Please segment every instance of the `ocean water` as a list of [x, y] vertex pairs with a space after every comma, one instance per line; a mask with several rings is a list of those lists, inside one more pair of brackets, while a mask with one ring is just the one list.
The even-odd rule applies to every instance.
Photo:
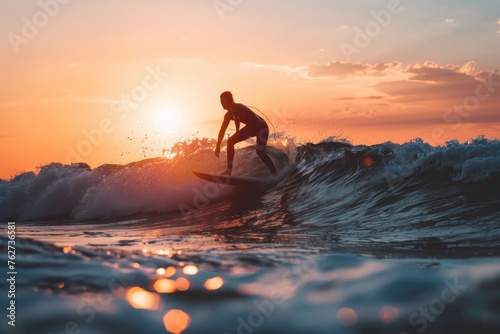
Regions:
[[[190, 171], [221, 172], [226, 158], [215, 159], [211, 140], [197, 140], [177, 145], [167, 159], [149, 159], [124, 166], [105, 165], [92, 169], [84, 163], [67, 166], [55, 163], [42, 167], [38, 173], [25, 173], [0, 182], [1, 262], [7, 264], [7, 222], [16, 222], [16, 327], [8, 326], [6, 293], [12, 287], [5, 279], [1, 280], [3, 318], [0, 327], [2, 333], [310, 333], [500, 333], [500, 140], [479, 137], [464, 143], [453, 141], [436, 148], [418, 139], [402, 144], [387, 143], [370, 146], [354, 146], [345, 141], [333, 139], [299, 145], [284, 136], [275, 139], [270, 154], [282, 171], [280, 183], [250, 190], [213, 184], [197, 179]], [[235, 175], [266, 176], [268, 172], [250, 146], [237, 150]]]

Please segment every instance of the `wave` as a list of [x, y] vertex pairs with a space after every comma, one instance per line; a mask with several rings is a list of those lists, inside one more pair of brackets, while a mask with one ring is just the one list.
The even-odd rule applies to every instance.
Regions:
[[[317, 143], [310, 143], [296, 146], [293, 140], [283, 135], [273, 139], [274, 145], [268, 149], [276, 164], [282, 168], [288, 164], [293, 166], [292, 171], [273, 191], [286, 196], [295, 207], [304, 209], [301, 214], [305, 216], [320, 203], [328, 204], [312, 215], [322, 221], [333, 213], [346, 218], [353, 212], [357, 217], [375, 212], [377, 217], [384, 216], [387, 207], [395, 204], [409, 208], [424, 203], [426, 208], [434, 208], [429, 201], [438, 199], [451, 201], [474, 194], [483, 198], [485, 203], [497, 203], [500, 180], [500, 142], [496, 139], [489, 140], [481, 137], [462, 143], [451, 141], [442, 146], [434, 147], [418, 139], [403, 144], [385, 143], [371, 146], [353, 145], [346, 141], [331, 138]], [[177, 211], [182, 203], [191, 203], [207, 184], [193, 177], [191, 170], [219, 172], [225, 169], [225, 157], [215, 158], [213, 153], [214, 141], [206, 139], [196, 139], [191, 141], [179, 143], [169, 152], [169, 158], [148, 159], [125, 165], [104, 165], [94, 169], [84, 163], [66, 165], [54, 163], [41, 167], [38, 173], [28, 172], [0, 182], [0, 220], [33, 220], [63, 218], [82, 220], [89, 219], [104, 219], [142, 213]], [[267, 171], [251, 146], [237, 150], [235, 175], [266, 175]], [[212, 200], [227, 198], [233, 191], [230, 187], [219, 190]]]
[[[124, 165], [112, 165], [108, 164], [92, 169], [85, 163], [76, 163], [69, 165], [53, 163], [40, 167], [39, 173], [27, 172], [16, 176], [10, 180], [0, 182], [0, 221], [15, 220], [22, 221], [42, 219], [67, 218], [80, 220], [91, 219], [104, 219], [141, 213], [177, 211], [182, 203], [192, 203], [206, 184], [192, 175], [191, 170], [209, 171], [216, 173], [225, 170], [225, 157], [223, 152], [218, 160], [214, 155], [214, 141], [206, 139], [195, 139], [177, 144], [166, 153], [171, 158], [158, 158], [148, 159]], [[249, 147], [239, 150], [235, 170], [235, 174], [258, 175], [264, 172], [253, 150]], [[292, 140], [278, 140], [274, 147], [270, 148], [270, 152], [277, 166], [281, 167], [292, 158], [295, 151]], [[230, 193], [229, 189], [221, 187], [218, 191], [218, 198], [222, 198]]]
[[[418, 138], [402, 145], [394, 144], [390, 142], [372, 146], [353, 146], [348, 143], [335, 141], [330, 139], [316, 144], [307, 144], [298, 148], [299, 162], [306, 162], [305, 170], [314, 167], [316, 172], [324, 172], [326, 180], [334, 169], [336, 175], [357, 168], [380, 166], [379, 170], [390, 186], [404, 181], [410, 177], [424, 176], [434, 172], [439, 173], [440, 177], [456, 182], [467, 183], [476, 183], [493, 179], [497, 179], [500, 172], [500, 142], [496, 139], [488, 140], [481, 136], [461, 144], [455, 140], [447, 142], [445, 146], [434, 147]], [[444, 180], [436, 177], [435, 183]]]

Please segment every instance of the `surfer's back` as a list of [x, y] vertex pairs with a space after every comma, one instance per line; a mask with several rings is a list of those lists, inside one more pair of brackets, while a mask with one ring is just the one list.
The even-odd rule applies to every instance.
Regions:
[[232, 107], [232, 110], [233, 114], [235, 113], [239, 114], [240, 121], [245, 124], [252, 126], [253, 125], [259, 125], [266, 124], [266, 123], [262, 118], [257, 115], [249, 108], [243, 104], [239, 103], [234, 103]]

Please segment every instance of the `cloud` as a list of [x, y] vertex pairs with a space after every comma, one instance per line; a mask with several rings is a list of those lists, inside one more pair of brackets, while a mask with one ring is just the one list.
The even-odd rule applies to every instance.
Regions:
[[[447, 124], [474, 123], [479, 124], [500, 123], [500, 76], [498, 71], [483, 71], [475, 72], [476, 62], [469, 62], [462, 66], [452, 65], [441, 66], [433, 62], [427, 62], [422, 65], [411, 65], [400, 71], [401, 79], [392, 77], [371, 87], [385, 96], [385, 102], [391, 102], [393, 106], [399, 106], [400, 110], [386, 110], [379, 113], [374, 117], [366, 117], [354, 115], [343, 120], [349, 124], [366, 125], [389, 125], [394, 126], [408, 124], [418, 124], [422, 125], [437, 124]], [[348, 97], [336, 100], [352, 100]]]
[[[496, 71], [476, 71], [476, 62], [470, 61], [462, 65], [449, 64], [441, 65], [431, 61], [405, 66], [397, 61], [375, 64], [355, 62], [332, 61], [324, 65], [312, 64], [299, 68], [302, 76], [312, 79], [332, 79], [329, 85], [340, 88], [336, 91], [343, 91], [345, 95], [333, 99], [337, 109], [343, 105], [352, 107], [335, 114], [336, 118], [344, 120], [345, 124], [368, 125], [375, 124], [397, 126], [405, 124], [454, 124], [459, 116], [461, 123], [474, 123], [483, 124], [500, 122], [500, 73]], [[349, 84], [343, 83], [348, 78]]]
[[[477, 71], [475, 61], [470, 61], [462, 65], [449, 64], [441, 65], [431, 61], [405, 66], [399, 61], [372, 64], [360, 62], [331, 61], [323, 65], [315, 64], [294, 67], [245, 63], [244, 65], [256, 68], [266, 68], [284, 71], [288, 74], [292, 72], [313, 82], [317, 79], [318, 89], [327, 86], [332, 95], [330, 101], [335, 101], [330, 110], [343, 110], [333, 113], [336, 117], [352, 124], [386, 124], [390, 125], [407, 124], [425, 124], [450, 122], [460, 116], [463, 123], [498, 123], [500, 119], [500, 73], [496, 71]], [[471, 109], [463, 113], [464, 117], [456, 109], [457, 107]]]
[[304, 72], [304, 70], [308, 67], [296, 67], [288, 65], [265, 64], [247, 62], [243, 62], [242, 65], [249, 67], [258, 68], [265, 68], [269, 69], [285, 71], [285, 72], [290, 73]]
[[[477, 94], [476, 90], [480, 90], [480, 93], [487, 94], [486, 89], [493, 90], [487, 100], [482, 102], [485, 103], [499, 102], [500, 85], [500, 77], [496, 72], [492, 71], [475, 72], [476, 62], [468, 62], [463, 66], [451, 65], [441, 66], [432, 62], [427, 62], [422, 65], [416, 65], [408, 66], [401, 74], [407, 74], [411, 76], [402, 80], [388, 81], [379, 83], [374, 86], [376, 90], [389, 96], [393, 101], [403, 103], [410, 103], [428, 101], [437, 101], [441, 104], [451, 104], [461, 102], [469, 96], [473, 96]], [[496, 87], [489, 87], [477, 88], [490, 80]]]
[[243, 62], [242, 65], [259, 69], [271, 69], [284, 71], [288, 73], [296, 73], [303, 77], [311, 79], [320, 78], [328, 78], [345, 79], [351, 77], [363, 77], [367, 76], [376, 77], [382, 77], [388, 75], [390, 70], [396, 72], [401, 71], [401, 63], [397, 61], [373, 64], [356, 62], [333, 61], [323, 65], [315, 64], [311, 64], [303, 66], [279, 65], [273, 64], [263, 64], [247, 62]]
[[444, 119], [442, 110], [434, 110], [434, 111], [423, 115], [420, 113], [409, 113], [396, 115], [392, 114], [378, 114], [368, 117], [364, 114], [360, 116], [353, 115], [353, 117], [348, 117], [338, 120], [338, 125], [347, 126], [351, 125], [371, 127], [376, 126], [399, 126], [403, 127], [409, 124], [416, 126], [445, 125], [470, 124], [487, 124], [500, 123], [500, 114], [496, 113], [486, 113], [482, 112], [472, 117], [465, 118], [461, 118], [459, 123], [457, 119], [448, 118], [448, 123]]
[[401, 66], [401, 63], [395, 61], [387, 63], [379, 63], [374, 65], [367, 63], [335, 61], [328, 63], [325, 65], [312, 64], [306, 67], [306, 76], [313, 78], [332, 78], [343, 79], [348, 77], [363, 76], [384, 76], [387, 70], [397, 68]]
[[374, 64], [357, 62], [332, 61], [324, 65], [312, 64], [302, 67], [296, 67], [295, 70], [301, 72], [303, 76], [310, 78], [355, 79], [372, 78], [372, 80], [359, 80], [359, 84], [353, 85], [351, 80], [350, 85], [365, 89], [372, 90], [364, 97], [357, 97], [343, 96], [336, 100], [387, 99], [391, 102], [410, 104], [432, 101], [442, 105], [451, 104], [461, 102], [469, 96], [474, 96], [477, 92], [487, 94], [488, 98], [481, 101], [481, 104], [500, 104], [500, 74], [496, 71], [476, 71], [476, 61], [470, 61], [461, 66], [452, 64], [442, 65], [430, 61], [405, 67], [398, 61]]
[[455, 80], [459, 77], [463, 77], [465, 75], [470, 75], [474, 73], [476, 66], [476, 62], [470, 61], [461, 67], [456, 65], [452, 65], [440, 66], [433, 62], [425, 62], [423, 66], [417, 65], [410, 66], [406, 68], [405, 73], [415, 74], [411, 78], [410, 76], [410, 80], [435, 81], [446, 81]]

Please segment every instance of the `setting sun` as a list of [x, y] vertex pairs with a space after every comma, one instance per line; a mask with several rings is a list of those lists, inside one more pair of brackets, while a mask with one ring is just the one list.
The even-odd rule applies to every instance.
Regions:
[[157, 110], [155, 118], [155, 125], [162, 130], [166, 132], [174, 132], [178, 130], [181, 126], [182, 120], [179, 113], [174, 109], [170, 107], [162, 107]]

